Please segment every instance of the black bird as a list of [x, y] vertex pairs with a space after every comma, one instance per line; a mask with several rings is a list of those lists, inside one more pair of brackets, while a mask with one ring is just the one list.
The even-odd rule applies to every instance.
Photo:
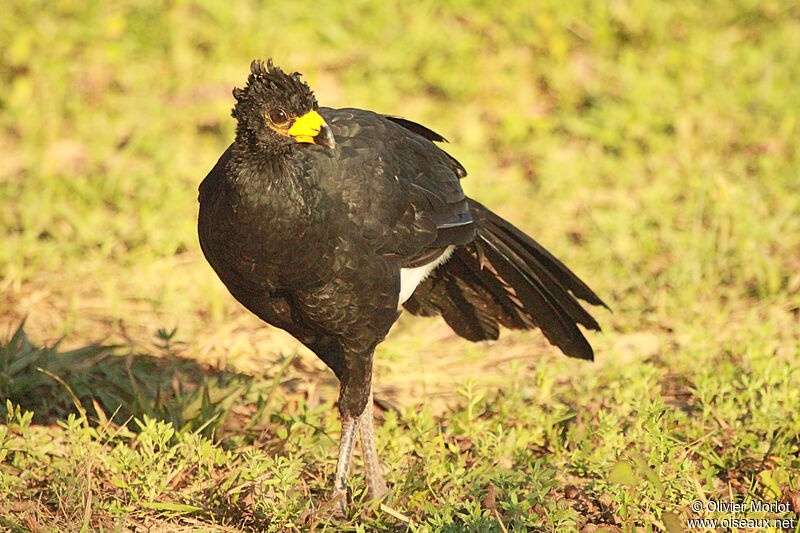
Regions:
[[232, 114], [237, 121], [236, 138], [199, 187], [199, 238], [204, 255], [231, 293], [241, 304], [266, 322], [287, 331], [318, 355], [340, 380], [339, 409], [343, 426], [331, 504], [343, 512], [346, 499], [345, 484], [357, 431], [361, 435], [369, 497], [382, 497], [387, 491], [377, 454], [373, 432], [372, 367], [374, 351], [397, 319], [401, 306], [417, 316], [441, 315], [457, 334], [471, 341], [498, 339], [500, 325], [516, 329], [540, 328], [548, 340], [568, 356], [593, 360], [593, 352], [577, 325], [599, 331], [599, 325], [575, 299], [606, 306], [583, 281], [534, 240], [478, 202], [466, 197], [459, 182], [467, 173], [460, 163], [433, 143], [446, 140], [428, 128], [405, 119], [358, 109], [319, 108], [314, 94], [297, 73], [287, 74], [271, 63], [254, 60], [246, 86], [232, 91], [236, 101]]

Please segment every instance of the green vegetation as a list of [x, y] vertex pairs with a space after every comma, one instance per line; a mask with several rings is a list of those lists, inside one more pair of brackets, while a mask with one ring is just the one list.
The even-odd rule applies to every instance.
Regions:
[[[15, 531], [340, 530], [482, 531], [568, 530], [678, 531], [696, 499], [800, 500], [800, 10], [796, 2], [764, 1], [466, 2], [279, 2], [11, 0], [0, 12], [0, 391], [0, 430], [0, 529]], [[196, 187], [233, 137], [231, 86], [244, 83], [251, 58], [271, 56], [286, 69], [303, 71], [322, 105], [365, 107], [418, 120], [451, 139], [447, 149], [469, 169], [464, 189], [533, 235], [581, 275], [615, 311], [596, 311], [605, 333], [590, 336], [598, 357], [593, 365], [561, 357], [536, 333], [504, 333], [497, 343], [473, 345], [454, 337], [442, 321], [403, 317], [377, 355], [376, 395], [386, 405], [377, 436], [394, 496], [382, 507], [363, 507], [363, 471], [357, 459], [351, 483], [353, 516], [335, 523], [309, 513], [325, 498], [336, 461], [336, 382], [319, 361], [281, 332], [260, 325], [229, 296], [201, 256], [196, 237]]]

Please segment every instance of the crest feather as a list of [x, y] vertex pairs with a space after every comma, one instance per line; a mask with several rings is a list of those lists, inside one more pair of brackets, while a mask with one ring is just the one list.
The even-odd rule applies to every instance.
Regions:
[[308, 85], [301, 78], [301, 73], [297, 72], [287, 74], [279, 67], [275, 66], [271, 58], [267, 58], [266, 64], [262, 59], [254, 59], [250, 65], [250, 74], [244, 88], [234, 88], [233, 93], [234, 98], [241, 103], [256, 86], [260, 89], [266, 88], [272, 91], [281, 91], [289, 93], [294, 93], [303, 97], [312, 99], [316, 109], [316, 99]]

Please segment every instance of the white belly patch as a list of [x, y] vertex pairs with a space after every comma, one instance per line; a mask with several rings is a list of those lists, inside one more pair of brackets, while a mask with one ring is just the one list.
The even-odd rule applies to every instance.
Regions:
[[398, 307], [410, 298], [417, 286], [436, 268], [447, 261], [453, 253], [455, 246], [448, 246], [446, 250], [435, 260], [427, 264], [418, 267], [410, 268], [401, 268], [401, 286], [398, 301]]

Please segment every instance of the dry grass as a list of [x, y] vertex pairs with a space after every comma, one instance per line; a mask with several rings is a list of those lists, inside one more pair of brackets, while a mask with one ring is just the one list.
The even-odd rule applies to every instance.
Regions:
[[[461, 531], [670, 530], [692, 517], [691, 501], [723, 498], [797, 501], [800, 477], [800, 193], [797, 143], [800, 73], [800, 12], [792, 2], [680, 4], [649, 2], [510, 3], [425, 5], [408, 3], [300, 4], [179, 2], [165, 5], [129, 0], [113, 4], [13, 2], [0, 16], [0, 391], [9, 402], [0, 431], [0, 527], [14, 531], [363, 530]], [[319, 361], [284, 333], [265, 327], [233, 301], [201, 256], [195, 233], [197, 185], [233, 137], [230, 88], [243, 82], [251, 58], [270, 55], [284, 68], [303, 70], [323, 105], [368, 107], [420, 121], [451, 139], [447, 149], [471, 171], [464, 189], [536, 237], [591, 284], [615, 312], [596, 311], [605, 332], [590, 335], [598, 357], [593, 365], [560, 357], [537, 332], [505, 332], [496, 343], [468, 344], [439, 321], [403, 317], [381, 346], [375, 368], [380, 411], [379, 445], [394, 492], [392, 500], [365, 509], [361, 465], [352, 480], [353, 516], [328, 523], [313, 514], [332, 480], [338, 431], [335, 380]]]

